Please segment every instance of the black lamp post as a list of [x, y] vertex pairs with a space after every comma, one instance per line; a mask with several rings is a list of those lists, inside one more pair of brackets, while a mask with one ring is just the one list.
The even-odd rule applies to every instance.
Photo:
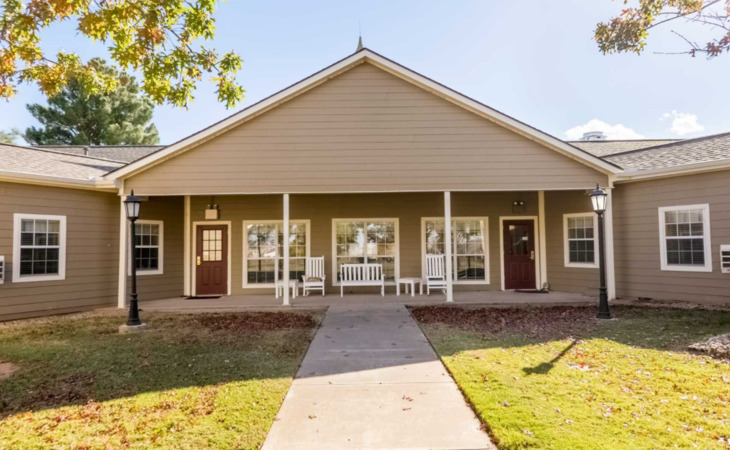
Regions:
[[599, 240], [599, 268], [600, 276], [599, 299], [599, 309], [597, 317], [601, 319], [611, 319], [611, 314], [608, 299], [606, 284], [605, 253], [604, 226], [604, 220], [603, 216], [606, 209], [608, 194], [597, 184], [595, 188], [590, 195], [593, 208], [597, 215]]
[[125, 210], [127, 217], [130, 222], [132, 259], [131, 266], [131, 274], [132, 280], [128, 319], [126, 325], [129, 327], [142, 325], [139, 315], [138, 302], [136, 271], [137, 254], [136, 239], [136, 228], [135, 223], [139, 216], [141, 198], [134, 195], [134, 190], [124, 201]]

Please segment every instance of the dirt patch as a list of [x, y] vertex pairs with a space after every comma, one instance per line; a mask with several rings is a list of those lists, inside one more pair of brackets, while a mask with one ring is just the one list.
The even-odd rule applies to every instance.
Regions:
[[532, 337], [548, 337], [560, 335], [578, 335], [591, 331], [595, 326], [596, 308], [567, 306], [530, 308], [466, 308], [442, 306], [426, 306], [413, 308], [412, 313], [417, 320], [425, 324], [441, 323], [457, 327], [469, 331], [474, 331], [489, 335], [512, 334], [516, 333]]
[[6, 362], [0, 362], [0, 380], [2, 380], [9, 377], [20, 368], [18, 366], [12, 363]]
[[195, 324], [214, 331], [224, 331], [238, 333], [255, 333], [287, 328], [304, 329], [316, 327], [316, 322], [312, 316], [308, 314], [276, 312], [247, 312], [245, 313], [205, 314], [193, 317], [191, 320]]
[[729, 359], [730, 357], [730, 334], [722, 334], [724, 335], [715, 336], [700, 342], [692, 344], [688, 347], [691, 350], [697, 351], [708, 354], [711, 356], [720, 358]]

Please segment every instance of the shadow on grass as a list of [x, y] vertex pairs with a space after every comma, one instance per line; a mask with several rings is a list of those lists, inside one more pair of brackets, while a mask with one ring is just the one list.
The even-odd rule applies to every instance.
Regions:
[[[687, 351], [688, 345], [711, 336], [730, 332], [730, 310], [687, 309], [617, 305], [613, 307], [614, 320], [595, 319], [596, 308], [584, 306], [508, 307], [439, 306], [412, 307], [411, 311], [416, 320], [427, 326], [447, 326], [474, 333], [481, 338], [476, 341], [468, 340], [459, 342], [446, 340], [446, 346], [450, 342], [455, 346], [448, 351], [474, 350], [500, 347], [505, 348], [567, 340], [573, 340], [572, 344], [557, 357], [561, 358], [580, 339], [604, 339], [635, 347], [668, 351]], [[526, 373], [542, 373], [557, 361], [548, 361], [532, 368], [526, 368]]]
[[147, 313], [144, 318], [152, 330], [138, 335], [119, 335], [116, 328], [125, 321], [122, 314], [87, 314], [20, 321], [0, 325], [0, 361], [15, 363], [20, 369], [10, 377], [0, 381], [0, 419], [17, 413], [104, 401], [134, 396], [143, 393], [165, 391], [189, 387], [213, 386], [224, 383], [293, 377], [302, 359], [321, 317], [320, 313], [247, 312], [210, 314], [177, 314]]
[[548, 362], [541, 363], [536, 366], [532, 367], [526, 367], [522, 369], [525, 375], [540, 374], [547, 374], [554, 368], [555, 364], [565, 356], [579, 341], [575, 339], [567, 346], [556, 356]]

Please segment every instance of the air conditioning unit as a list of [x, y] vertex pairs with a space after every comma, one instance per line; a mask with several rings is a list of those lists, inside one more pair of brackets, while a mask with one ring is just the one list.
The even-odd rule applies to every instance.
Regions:
[[730, 273], [730, 245], [720, 245], [721, 267], [721, 272], [726, 273]]
[[0, 255], [0, 284], [4, 284], [5, 276], [5, 263], [4, 256]]

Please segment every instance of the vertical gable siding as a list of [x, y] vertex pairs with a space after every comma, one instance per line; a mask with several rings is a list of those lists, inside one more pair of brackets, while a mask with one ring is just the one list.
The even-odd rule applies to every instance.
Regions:
[[[0, 182], [0, 255], [4, 255], [6, 263], [5, 283], [0, 286], [0, 320], [6, 320], [84, 310], [101, 306], [112, 306], [116, 303], [117, 283], [119, 204], [115, 194], [80, 190]], [[12, 276], [13, 232], [13, 217], [14, 213], [61, 215], [66, 216], [67, 225], [66, 280], [13, 283]]]
[[226, 193], [389, 191], [399, 190], [537, 189], [580, 188], [600, 182], [605, 184], [605, 176], [582, 164], [491, 122], [372, 65], [365, 63], [187, 152], [164, 162], [126, 180], [125, 186], [141, 194], [203, 194]]
[[[730, 197], [727, 193], [730, 189], [730, 171], [717, 172], [622, 184], [618, 185], [615, 190], [614, 215], [614, 235], [617, 293], [621, 297], [645, 297], [657, 300], [678, 300], [711, 304], [730, 304], [730, 274], [720, 272], [720, 245], [730, 245]], [[712, 272], [685, 272], [660, 270], [660, 244], [658, 207], [688, 205], [709, 203], [711, 226]]]

